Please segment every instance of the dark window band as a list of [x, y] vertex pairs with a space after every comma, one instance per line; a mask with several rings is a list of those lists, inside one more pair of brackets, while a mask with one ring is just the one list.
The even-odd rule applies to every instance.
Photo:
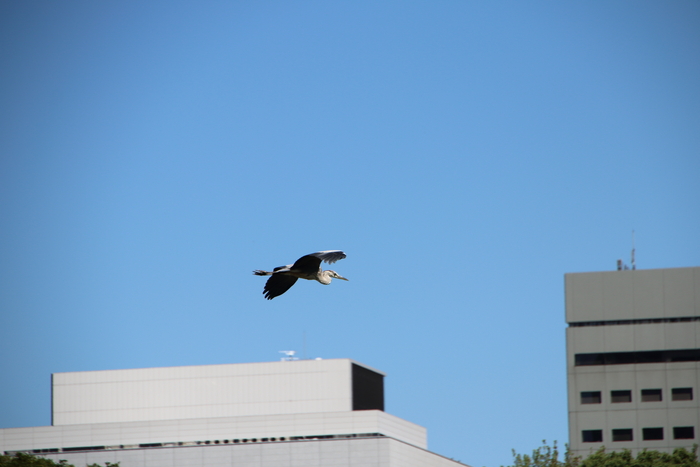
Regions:
[[660, 318], [642, 319], [618, 320], [598, 321], [574, 322], [569, 323], [569, 327], [603, 326], [612, 325], [623, 325], [646, 324], [671, 323], [688, 322], [700, 321], [700, 317], [696, 316], [692, 317]]
[[625, 352], [591, 353], [575, 354], [575, 366], [609, 365], [622, 364], [664, 363], [675, 362], [689, 362], [700, 361], [700, 349], [685, 349], [681, 350], [649, 351]]

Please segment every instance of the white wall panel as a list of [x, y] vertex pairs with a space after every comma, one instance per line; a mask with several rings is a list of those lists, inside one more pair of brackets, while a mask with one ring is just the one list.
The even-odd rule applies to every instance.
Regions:
[[422, 448], [427, 448], [427, 434], [424, 428], [381, 411], [376, 410], [333, 413], [323, 413], [194, 419], [144, 422], [130, 422], [7, 429], [0, 429], [0, 452], [8, 451], [96, 446], [133, 445], [155, 443], [169, 443], [261, 438], [303, 436], [358, 434], [367, 433], [379, 433]]
[[694, 285], [693, 268], [664, 269], [664, 312], [666, 317], [672, 317], [693, 316], [695, 313], [695, 300], [693, 287]]
[[635, 350], [639, 351], [652, 350], [660, 350], [667, 349], [665, 339], [664, 328], [670, 323], [658, 323], [654, 324], [640, 324], [625, 326], [606, 326], [609, 328], [613, 327], [626, 329], [630, 332], [629, 341], [633, 343], [633, 348], [623, 350]]
[[582, 273], [578, 274], [565, 274], [566, 291], [566, 322], [589, 321], [598, 321], [606, 319], [604, 314], [603, 297], [603, 277], [596, 273]]
[[638, 270], [634, 272], [633, 292], [634, 312], [634, 319], [648, 319], [661, 317], [663, 314], [663, 274], [659, 274], [657, 270]]
[[566, 307], [566, 322], [581, 322], [594, 321], [683, 317], [700, 315], [700, 267], [648, 270], [611, 271], [582, 273], [565, 274]]
[[604, 347], [597, 350], [599, 352], [616, 352], [633, 351], [635, 346], [635, 331], [636, 327], [615, 325], [617, 326], [598, 326], [590, 328], [592, 329], [596, 329], [604, 334]]
[[352, 361], [347, 359], [321, 360], [222, 365], [67, 373], [53, 374], [53, 423], [57, 425], [193, 418], [291, 413], [334, 412], [352, 409], [351, 378]]

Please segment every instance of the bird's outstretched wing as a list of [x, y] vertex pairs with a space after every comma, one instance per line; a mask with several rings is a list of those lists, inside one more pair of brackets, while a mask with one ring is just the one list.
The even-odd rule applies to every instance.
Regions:
[[273, 298], [283, 294], [293, 286], [297, 280], [297, 277], [285, 274], [273, 274], [266, 282], [263, 293], [266, 299], [270, 300]]
[[323, 251], [311, 254], [311, 256], [315, 256], [328, 263], [331, 264], [339, 260], [346, 258], [346, 254], [340, 250], [326, 250], [328, 251]]
[[292, 265], [291, 269], [313, 273], [317, 272], [321, 262], [324, 261], [331, 264], [346, 257], [346, 254], [340, 250], [327, 250], [306, 255], [300, 258]]

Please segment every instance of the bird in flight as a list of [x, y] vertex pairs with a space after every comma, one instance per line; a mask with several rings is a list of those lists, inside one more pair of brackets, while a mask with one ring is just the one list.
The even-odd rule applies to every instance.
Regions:
[[322, 261], [331, 264], [346, 257], [345, 252], [338, 250], [328, 250], [309, 254], [301, 257], [294, 264], [285, 266], [276, 267], [272, 272], [260, 270], [253, 271], [253, 275], [264, 276], [271, 276], [266, 282], [263, 293], [266, 299], [270, 300], [275, 297], [281, 295], [294, 285], [297, 279], [315, 280], [325, 285], [330, 284], [333, 278], [344, 280], [348, 280], [332, 270], [322, 270], [320, 266]]

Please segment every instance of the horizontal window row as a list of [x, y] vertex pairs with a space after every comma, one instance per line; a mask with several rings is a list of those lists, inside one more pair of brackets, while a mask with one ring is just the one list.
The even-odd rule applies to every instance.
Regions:
[[[664, 427], [651, 427], [649, 428], [642, 428], [642, 439], [645, 441], [660, 440], [664, 439]], [[633, 429], [629, 428], [624, 429], [613, 429], [611, 433], [611, 438], [613, 442], [634, 441]], [[681, 427], [673, 427], [673, 439], [679, 440], [686, 439], [695, 439], [694, 426], [683, 426]], [[582, 442], [586, 443], [603, 442], [603, 430], [582, 430]]]
[[60, 448], [49, 448], [14, 451], [4, 451], [4, 454], [12, 456], [18, 453], [28, 453], [36, 454], [66, 452], [74, 452], [128, 450], [150, 448], [167, 448], [184, 447], [204, 445], [235, 444], [245, 443], [299, 441], [337, 439], [366, 438], [370, 438], [385, 437], [383, 433], [359, 433], [327, 435], [309, 435], [299, 436], [277, 437], [248, 438], [236, 439], [213, 440], [190, 442], [177, 442], [147, 443], [124, 445], [68, 447]]
[[[671, 393], [671, 397], [672, 401], [689, 401], [693, 400], [693, 387], [686, 387], [684, 388], [672, 388]], [[625, 403], [632, 402], [632, 390], [612, 390], [610, 393], [610, 403]], [[642, 389], [640, 396], [641, 402], [658, 402], [663, 400], [662, 389]], [[581, 391], [580, 396], [581, 404], [598, 404], [602, 403], [602, 395], [601, 391]]]
[[600, 326], [623, 325], [648, 324], [671, 323], [679, 323], [700, 321], [700, 317], [677, 317], [673, 318], [655, 318], [639, 319], [617, 320], [598, 321], [574, 322], [569, 323], [569, 327], [581, 327]]
[[574, 359], [575, 366], [607, 365], [630, 364], [664, 363], [700, 361], [700, 349], [682, 349], [680, 350], [646, 351], [626, 352], [585, 353], [575, 354]]

